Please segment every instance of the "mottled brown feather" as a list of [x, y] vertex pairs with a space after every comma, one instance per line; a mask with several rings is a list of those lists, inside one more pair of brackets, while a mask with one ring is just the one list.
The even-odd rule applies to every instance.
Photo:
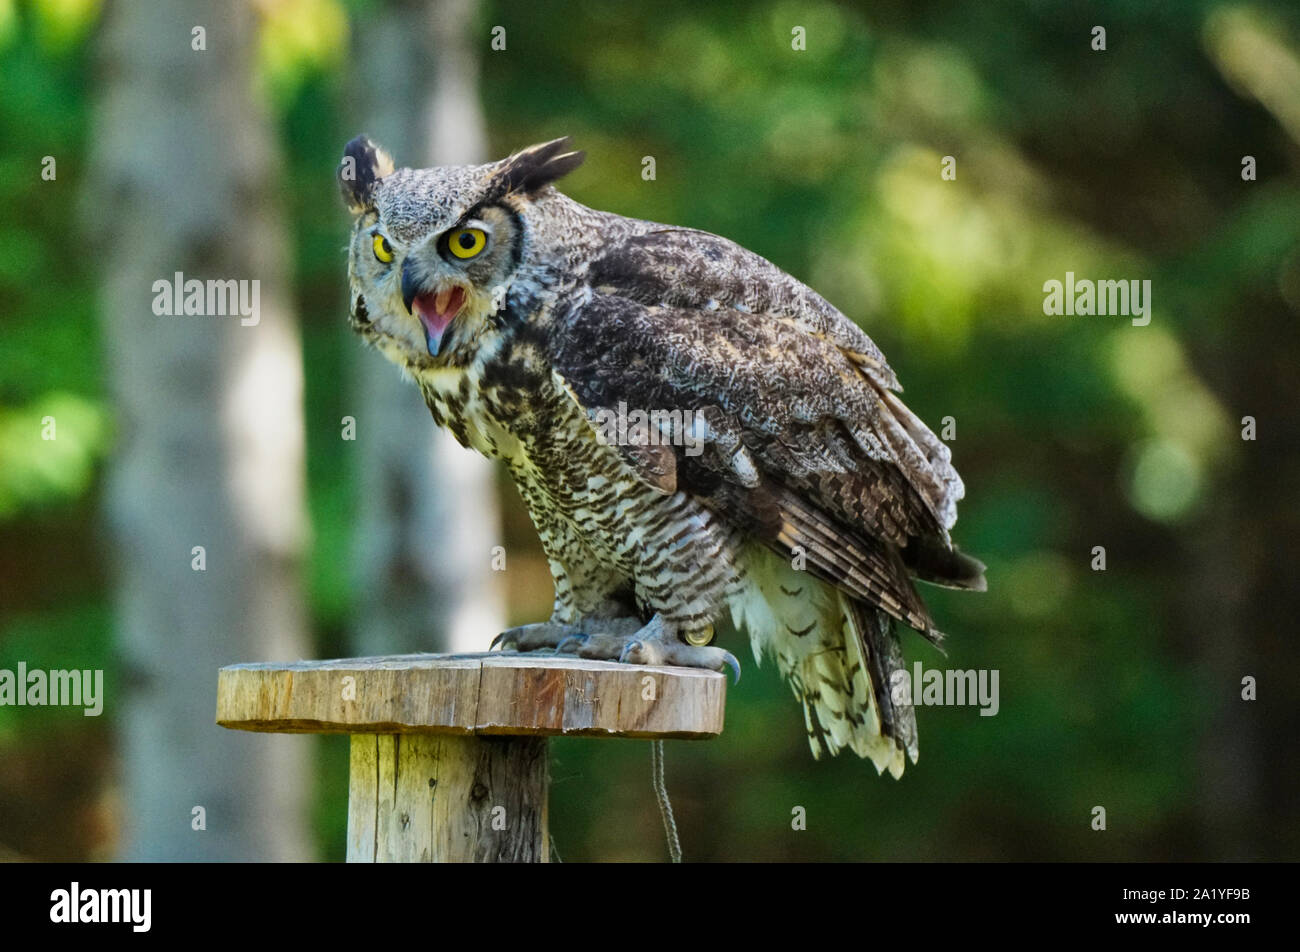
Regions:
[[[558, 309], [549, 345], [554, 366], [583, 406], [703, 410], [724, 439], [711, 441], [699, 459], [684, 458], [678, 447], [678, 483], [785, 554], [802, 545], [814, 572], [922, 632], [933, 633], [930, 617], [913, 587], [901, 552], [952, 551], [944, 520], [961, 488], [943, 450], [936, 452], [923, 441], [929, 431], [888, 391], [898, 383], [881, 353], [864, 333], [826, 302], [763, 259], [719, 237], [675, 228], [632, 237], [592, 263], [588, 277], [593, 288], [576, 307]], [[741, 486], [724, 446], [739, 446], [757, 463], [763, 486]]]

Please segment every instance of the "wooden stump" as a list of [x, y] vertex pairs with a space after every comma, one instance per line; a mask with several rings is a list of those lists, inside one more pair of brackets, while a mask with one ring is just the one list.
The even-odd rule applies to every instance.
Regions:
[[216, 723], [233, 729], [293, 733], [351, 733], [347, 861], [351, 862], [547, 861], [548, 735], [652, 738], [713, 738], [723, 729], [726, 678], [718, 672], [583, 660], [570, 655], [496, 652], [458, 655], [413, 655], [275, 664], [237, 664], [220, 669]]

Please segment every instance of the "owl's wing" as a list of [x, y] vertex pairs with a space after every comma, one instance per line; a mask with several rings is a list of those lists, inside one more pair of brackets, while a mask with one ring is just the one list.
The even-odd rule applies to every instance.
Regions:
[[964, 488], [950, 461], [950, 450], [897, 398], [898, 382], [878, 348], [860, 329], [815, 293], [759, 256], [715, 235], [682, 229], [662, 229], [628, 238], [592, 263], [583, 286], [559, 302], [547, 344], [555, 374], [590, 418], [619, 411], [691, 412], [695, 427], [670, 446], [623, 446], [622, 452], [644, 479], [664, 491], [685, 490], [781, 552], [804, 551], [810, 570], [925, 633], [934, 634], [928, 613], [910, 582], [910, 575], [957, 587], [982, 588], [982, 565], [953, 550], [948, 535]]

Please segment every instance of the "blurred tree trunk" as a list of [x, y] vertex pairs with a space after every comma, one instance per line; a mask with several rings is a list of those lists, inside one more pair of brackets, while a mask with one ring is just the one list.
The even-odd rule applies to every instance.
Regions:
[[[228, 732], [213, 724], [217, 667], [230, 662], [304, 657], [309, 642], [299, 567], [305, 536], [301, 352], [289, 300], [287, 235], [277, 201], [271, 130], [251, 88], [256, 26], [249, 4], [178, 0], [167, 3], [123, 2], [106, 8], [87, 206], [96, 253], [102, 264], [103, 332], [120, 432], [106, 497], [117, 577], [118, 624], [126, 683], [107, 698], [118, 702], [127, 836], [121, 855], [140, 860], [297, 860], [311, 858], [307, 807], [310, 743], [306, 738]], [[177, 272], [188, 278], [260, 281], [260, 321], [244, 327], [239, 316], [155, 316], [152, 284]], [[206, 50], [192, 49], [192, 29], [205, 28]], [[204, 809], [206, 830], [191, 829], [195, 807]], [[205, 570], [192, 567], [198, 545], [204, 548]]]
[[[358, 347], [352, 349], [354, 392], [357, 402], [360, 502], [354, 564], [360, 601], [353, 649], [364, 654], [423, 650], [482, 651], [505, 623], [499, 586], [490, 564], [491, 548], [500, 542], [500, 520], [491, 462], [462, 447], [434, 424], [417, 391], [380, 354]], [[387, 147], [399, 167], [479, 163], [487, 157], [484, 124], [477, 93], [478, 59], [476, 52], [486, 41], [474, 34], [477, 0], [447, 0], [433, 4], [403, 0], [382, 5], [359, 25], [354, 83], [358, 128]]]

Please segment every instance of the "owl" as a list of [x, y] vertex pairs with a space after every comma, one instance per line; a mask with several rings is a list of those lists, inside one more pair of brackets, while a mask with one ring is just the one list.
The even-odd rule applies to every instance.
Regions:
[[544, 649], [630, 663], [740, 669], [733, 654], [714, 643], [717, 630], [747, 633], [756, 661], [770, 655], [800, 701], [813, 756], [848, 749], [896, 777], [917, 757], [917, 730], [896, 625], [908, 626], [936, 644], [941, 638], [913, 581], [982, 591], [985, 566], [954, 548], [950, 535], [964, 490], [947, 448], [901, 400], [898, 380], [873, 340], [822, 297], [768, 261], [718, 235], [591, 210], [564, 195], [552, 184], [584, 160], [563, 138], [486, 165], [396, 170], [390, 157], [363, 135], [347, 144], [337, 177], [354, 222], [348, 257], [351, 326], [417, 385], [434, 419], [463, 444], [505, 464], [528, 508], [554, 579], [551, 617], [504, 632], [492, 644], [523, 651]]

